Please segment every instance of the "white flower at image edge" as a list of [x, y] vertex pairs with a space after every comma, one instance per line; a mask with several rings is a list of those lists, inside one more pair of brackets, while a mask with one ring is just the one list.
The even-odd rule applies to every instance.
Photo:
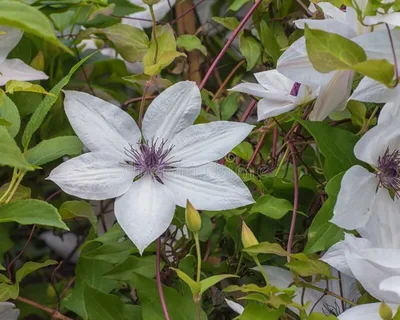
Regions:
[[3, 320], [17, 320], [20, 314], [20, 310], [16, 309], [14, 304], [9, 302], [0, 302], [0, 319]]
[[257, 105], [257, 109], [258, 121], [259, 121], [285, 113], [294, 109], [299, 105], [307, 103], [314, 99], [316, 96], [317, 90], [313, 90], [311, 87], [294, 82], [278, 72], [276, 69], [253, 74], [258, 82], [259, 83], [242, 83], [229, 90], [250, 94], [262, 98]]
[[[148, 4], [147, 6], [142, 0], [128, 0], [133, 4], [137, 6], [142, 7], [144, 10], [129, 14], [127, 18], [122, 18], [122, 23], [125, 24], [130, 25], [134, 27], [142, 29], [144, 28], [148, 28], [152, 27], [152, 19]], [[159, 0], [161, 1], [153, 6], [154, 13], [156, 21], [158, 21], [165, 17], [175, 4], [176, 0]]]
[[186, 81], [175, 84], [163, 92], [150, 104], [143, 120], [142, 134], [132, 117], [114, 105], [85, 93], [73, 91], [65, 91], [65, 112], [75, 132], [90, 152], [69, 160], [53, 170], [48, 178], [56, 183], [64, 192], [84, 199], [99, 200], [117, 198], [115, 204], [115, 215], [122, 228], [141, 252], [167, 229], [172, 220], [176, 205], [185, 207], [187, 199], [199, 210], [226, 210], [254, 203], [251, 193], [239, 177], [232, 170], [213, 162], [222, 158], [233, 148], [249, 135], [253, 127], [247, 124], [223, 121], [192, 125], [202, 109], [200, 92], [195, 83]]
[[8, 54], [10, 53], [19, 42], [23, 36], [23, 32], [21, 30], [4, 26], [0, 26], [0, 86], [5, 85], [9, 80], [28, 81], [39, 80], [43, 80], [48, 79], [48, 76], [44, 73], [33, 68], [26, 64], [20, 59], [7, 59]]

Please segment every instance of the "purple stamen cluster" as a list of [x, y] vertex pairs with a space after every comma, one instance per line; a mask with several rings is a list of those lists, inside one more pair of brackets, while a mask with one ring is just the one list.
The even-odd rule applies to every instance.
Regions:
[[132, 160], [126, 162], [135, 167], [135, 169], [139, 171], [141, 175], [148, 174], [152, 176], [152, 178], [162, 183], [161, 179], [163, 174], [165, 170], [173, 168], [173, 164], [178, 161], [172, 161], [172, 157], [169, 156], [174, 146], [166, 147], [166, 141], [162, 141], [161, 143], [158, 143], [158, 139], [151, 139], [153, 140], [141, 142], [143, 141], [138, 142], [139, 147], [134, 149], [132, 145], [130, 149], [125, 149], [125, 154]]
[[298, 94], [301, 84], [297, 82], [295, 82], [291, 90], [290, 95], [294, 96], [298, 96]]
[[378, 163], [377, 168], [378, 170], [376, 174], [379, 179], [381, 187], [384, 187], [395, 192], [396, 196], [399, 197], [400, 195], [400, 150], [396, 150], [392, 152], [390, 152], [388, 147], [383, 156], [378, 157]]

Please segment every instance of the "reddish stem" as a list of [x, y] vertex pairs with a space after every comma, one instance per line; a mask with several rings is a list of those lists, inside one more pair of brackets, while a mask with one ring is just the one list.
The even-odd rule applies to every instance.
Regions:
[[246, 122], [246, 121], [254, 107], [257, 103], [257, 102], [258, 101], [253, 99], [251, 103], [249, 105], [245, 111], [245, 112], [240, 120], [241, 123]]
[[246, 167], [248, 170], [254, 161], [262, 146], [262, 144], [265, 138], [268, 131], [265, 131], [262, 135], [253, 153], [253, 154]]
[[223, 56], [226, 52], [236, 37], [250, 18], [259, 5], [260, 5], [263, 0], [257, 0], [249, 11], [232, 34], [225, 45], [222, 50], [212, 64], [205, 76], [199, 87], [200, 90], [202, 90], [213, 72], [219, 61]]
[[291, 223], [288, 240], [287, 249], [288, 254], [287, 261], [290, 262], [290, 256], [292, 248], [295, 226], [297, 215], [298, 206], [299, 188], [298, 173], [297, 156], [297, 152], [295, 147], [292, 142], [289, 142], [289, 146], [291, 153], [293, 165], [294, 181], [294, 200], [293, 213]]
[[272, 167], [275, 167], [276, 163], [277, 151], [278, 133], [278, 129], [276, 126], [273, 130], [273, 139], [272, 156]]
[[162, 307], [164, 314], [166, 320], [170, 320], [170, 319], [165, 299], [163, 292], [161, 278], [160, 261], [161, 263], [160, 259], [161, 253], [160, 255], [161, 249], [161, 241], [159, 237], [156, 242], [157, 243], [156, 250], [156, 279], [158, 291]]
[[194, 5], [189, 9], [181, 15], [175, 18], [170, 24], [172, 25], [174, 24], [179, 20], [188, 14], [205, 1], [206, 0], [202, 0], [200, 1], [196, 4]]

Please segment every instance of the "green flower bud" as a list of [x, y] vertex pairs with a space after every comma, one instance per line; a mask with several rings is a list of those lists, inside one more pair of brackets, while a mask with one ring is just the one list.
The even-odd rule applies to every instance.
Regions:
[[391, 320], [393, 315], [391, 308], [384, 302], [383, 301], [380, 305], [379, 310], [380, 317], [384, 320]]
[[199, 213], [190, 202], [191, 201], [187, 200], [186, 210], [185, 215], [186, 223], [189, 230], [195, 233], [196, 233], [200, 230], [202, 225], [201, 218]]
[[159, 0], [142, 0], [143, 2], [144, 3], [148, 5], [154, 5], [159, 3], [161, 1]]
[[243, 247], [245, 248], [259, 244], [258, 240], [256, 238], [251, 230], [243, 220], [242, 225], [242, 232], [241, 236]]

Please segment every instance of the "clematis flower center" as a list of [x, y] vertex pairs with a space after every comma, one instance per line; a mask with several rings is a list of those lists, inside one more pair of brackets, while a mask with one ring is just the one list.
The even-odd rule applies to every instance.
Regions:
[[384, 187], [395, 192], [396, 196], [400, 196], [400, 150], [395, 150], [391, 153], [388, 147], [383, 155], [378, 158], [377, 172], [376, 174], [379, 179], [380, 185], [382, 187]]
[[131, 145], [130, 149], [125, 149], [125, 153], [132, 161], [126, 161], [127, 164], [134, 166], [136, 170], [140, 172], [139, 176], [146, 175], [144, 174], [150, 175], [154, 179], [163, 184], [162, 179], [163, 173], [167, 170], [173, 168], [174, 163], [179, 161], [173, 161], [173, 157], [169, 156], [174, 146], [166, 147], [166, 141], [163, 140], [161, 143], [158, 143], [158, 139], [152, 139], [149, 141], [138, 141], [139, 148], [135, 148]]

